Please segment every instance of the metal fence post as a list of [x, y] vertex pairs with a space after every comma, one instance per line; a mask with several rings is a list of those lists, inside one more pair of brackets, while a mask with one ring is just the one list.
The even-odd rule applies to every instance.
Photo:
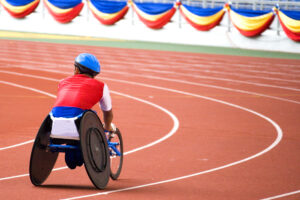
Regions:
[[42, 18], [45, 19], [45, 1], [42, 1]]
[[180, 8], [181, 4], [179, 5], [177, 5], [178, 19], [178, 27], [181, 28], [182, 27], [181, 24], [181, 17]]
[[131, 12], [131, 24], [134, 25], [134, 15], [133, 2], [130, 4]]
[[[277, 22], [276, 27], [276, 32], [279, 37], [280, 33], [280, 23], [279, 19], [278, 12], [275, 12], [276, 16], [277, 20], [276, 18]], [[277, 9], [279, 9], [279, 4], [280, 0], [278, 0], [278, 3], [276, 5]]]
[[87, 11], [86, 9], [86, 20], [89, 21], [89, 10], [88, 1], [90, 0], [86, 0], [86, 5], [87, 3], [86, 7]]
[[[230, 32], [231, 32], [231, 28], [230, 25], [231, 23], [229, 11], [230, 12], [227, 8], [226, 12], [227, 10], [226, 14], [227, 12], [227, 31]], [[230, 7], [230, 1], [227, 1], [227, 3]]]

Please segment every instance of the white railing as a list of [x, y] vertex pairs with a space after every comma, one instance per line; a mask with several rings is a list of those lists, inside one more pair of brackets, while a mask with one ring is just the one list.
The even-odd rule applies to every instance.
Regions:
[[[65, 24], [61, 24], [55, 21], [46, 8], [42, 0], [35, 12], [29, 15], [24, 19], [13, 19], [0, 5], [0, 30], [9, 30], [30, 32], [67, 34], [74, 35], [99, 37], [120, 39], [148, 41], [167, 42], [186, 44], [224, 46], [234, 46], [258, 49], [263, 49], [285, 51], [300, 52], [300, 45], [287, 37], [282, 29], [277, 16], [269, 29], [265, 31], [262, 35], [256, 38], [249, 38], [242, 36], [233, 26], [227, 13], [225, 15], [220, 25], [206, 32], [196, 30], [181, 16], [180, 12], [177, 11], [169, 23], [160, 30], [152, 30], [144, 25], [131, 7], [124, 18], [112, 26], [102, 25], [93, 15], [89, 9], [85, 0], [84, 1], [85, 5], [80, 15], [75, 18], [71, 23]], [[250, 5], [250, 8], [263, 9], [268, 6], [273, 7], [278, 3], [280, 7], [287, 6], [294, 9], [300, 8], [300, 2], [280, 1], [240, 0], [231, 0], [233, 6], [239, 6]], [[224, 6], [227, 1], [215, 0], [209, 0], [203, 1], [197, 0], [182, 0], [183, 3], [194, 5], [206, 6], [210, 7], [215, 6]], [[177, 0], [157, 0], [157, 2], [174, 2]], [[144, 2], [147, 0], [139, 0]]]

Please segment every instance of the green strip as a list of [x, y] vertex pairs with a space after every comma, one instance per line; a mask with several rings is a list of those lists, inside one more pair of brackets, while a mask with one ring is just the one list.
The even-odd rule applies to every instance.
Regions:
[[22, 38], [18, 37], [8, 37], [2, 36], [1, 39], [20, 40], [31, 41], [46, 42], [53, 43], [72, 44], [85, 45], [96, 46], [111, 47], [124, 48], [135, 49], [158, 50], [167, 51], [186, 52], [212, 54], [229, 55], [240, 56], [261, 57], [270, 58], [293, 59], [300, 59], [300, 54], [298, 53], [273, 52], [273, 51], [250, 50], [235, 48], [218, 47], [206, 46], [200, 46], [176, 44], [165, 43], [147, 42], [134, 41], [120, 40], [112, 40], [108, 39], [100, 40], [95, 38], [94, 41], [92, 37], [90, 40], [58, 39], [54, 39], [27, 37]]

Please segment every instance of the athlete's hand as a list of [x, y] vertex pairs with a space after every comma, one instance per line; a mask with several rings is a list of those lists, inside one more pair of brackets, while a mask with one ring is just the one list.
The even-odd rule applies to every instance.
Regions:
[[113, 132], [113, 134], [116, 130], [116, 128], [115, 124], [111, 123], [110, 126], [111, 127], [106, 128], [108, 127], [104, 127], [104, 129], [110, 132]]

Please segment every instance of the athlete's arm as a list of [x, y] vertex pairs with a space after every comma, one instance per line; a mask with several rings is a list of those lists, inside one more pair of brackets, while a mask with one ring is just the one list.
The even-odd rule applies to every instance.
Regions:
[[100, 106], [103, 113], [103, 117], [104, 125], [105, 130], [112, 131], [113, 131], [113, 127], [111, 125], [113, 119], [113, 115], [111, 99], [109, 90], [106, 84], [105, 83], [103, 90], [103, 95], [100, 101]]
[[110, 131], [114, 131], [112, 126], [111, 126], [113, 118], [113, 114], [112, 110], [108, 111], [103, 111], [104, 127], [104, 129]]

